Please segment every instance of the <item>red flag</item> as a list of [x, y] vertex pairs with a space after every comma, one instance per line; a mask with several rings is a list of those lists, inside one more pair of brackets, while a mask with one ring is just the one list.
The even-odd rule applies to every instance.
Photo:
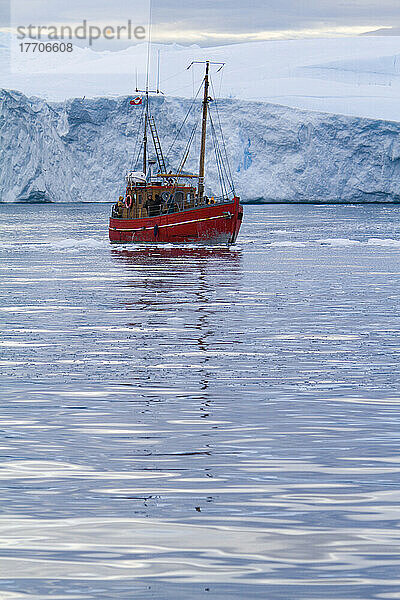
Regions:
[[136, 106], [141, 105], [142, 103], [142, 98], [138, 96], [137, 97], [131, 100], [130, 99], [130, 104]]

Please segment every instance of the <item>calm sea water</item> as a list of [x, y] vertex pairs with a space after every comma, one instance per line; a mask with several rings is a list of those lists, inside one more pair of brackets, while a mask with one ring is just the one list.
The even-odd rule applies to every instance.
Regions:
[[0, 598], [8, 600], [77, 599], [304, 599], [400, 599], [400, 397], [399, 392], [400, 206], [246, 206], [243, 227], [236, 247], [229, 249], [111, 247], [107, 241], [107, 205], [1, 205], [1, 285], [0, 534]]

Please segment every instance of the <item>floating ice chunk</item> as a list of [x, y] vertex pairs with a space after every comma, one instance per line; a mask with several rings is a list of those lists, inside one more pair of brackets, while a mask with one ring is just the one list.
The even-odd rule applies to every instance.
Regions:
[[318, 243], [322, 245], [336, 246], [341, 247], [360, 245], [361, 241], [344, 238], [329, 238], [327, 239], [320, 239], [316, 241]]
[[272, 242], [267, 245], [270, 247], [304, 247], [308, 245], [307, 242], [295, 241], [279, 241], [275, 242]]
[[367, 243], [369, 245], [373, 246], [394, 247], [400, 247], [400, 240], [397, 240], [389, 238], [380, 239], [378, 238], [370, 238]]

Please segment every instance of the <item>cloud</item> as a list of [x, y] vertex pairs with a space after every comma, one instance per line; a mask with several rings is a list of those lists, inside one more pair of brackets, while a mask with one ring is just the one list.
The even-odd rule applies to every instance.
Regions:
[[[174, 41], [181, 43], [225, 43], [242, 41], [310, 37], [357, 35], [383, 28], [400, 26], [398, 0], [245, 0], [185, 0], [184, 4], [179, 0], [152, 0], [154, 39], [165, 42]], [[10, 0], [14, 24], [28, 23], [43, 24], [65, 24], [78, 23], [85, 19], [93, 23], [121, 24], [130, 19], [137, 24], [147, 25], [149, 0], [67, 0]], [[0, 0], [0, 9], [7, 6], [9, 0]]]
[[214, 43], [226, 43], [291, 39], [318, 38], [322, 38], [346, 36], [356, 36], [369, 34], [374, 25], [369, 24], [364, 26], [349, 26], [327, 27], [320, 27], [304, 29], [294, 29], [232, 32], [233, 31], [214, 31], [192, 30], [180, 28], [175, 29], [168, 27], [155, 27], [153, 33], [153, 40], [158, 42], [165, 43], [171, 42], [184, 43], [184, 42], [201, 44]]
[[10, 21], [10, 4], [9, 0], [0, 0], [0, 27], [6, 27], [9, 25]]
[[393, 25], [394, 21], [400, 25], [398, 0], [268, 0], [217, 0], [185, 0], [184, 11], [177, 0], [156, 0], [154, 6], [155, 22], [159, 24], [179, 24], [179, 29], [183, 29], [239, 33], [243, 31], [267, 31], [304, 30], [324, 28], [368, 26], [372, 23], [380, 27]]

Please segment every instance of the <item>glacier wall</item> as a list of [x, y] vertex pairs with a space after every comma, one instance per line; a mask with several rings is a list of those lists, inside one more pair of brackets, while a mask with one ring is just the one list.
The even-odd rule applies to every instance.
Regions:
[[[320, 202], [353, 202], [400, 201], [400, 123], [304, 111], [260, 102], [239, 101], [226, 99], [218, 103], [237, 193], [245, 200]], [[29, 98], [18, 92], [0, 90], [0, 198], [1, 202], [34, 201], [74, 202], [86, 201], [114, 201], [124, 188], [124, 174], [132, 165], [132, 158], [137, 152], [137, 133], [141, 108], [130, 106], [128, 98], [72, 99], [57, 103], [50, 103], [37, 98]], [[159, 97], [154, 99], [153, 109], [165, 153], [171, 144], [191, 102], [186, 99]], [[189, 118], [170, 158], [172, 166], [178, 163], [192, 126]], [[210, 151], [207, 163], [208, 182], [218, 195], [217, 175], [213, 155]], [[189, 171], [197, 171], [197, 159], [194, 155], [186, 164]]]

